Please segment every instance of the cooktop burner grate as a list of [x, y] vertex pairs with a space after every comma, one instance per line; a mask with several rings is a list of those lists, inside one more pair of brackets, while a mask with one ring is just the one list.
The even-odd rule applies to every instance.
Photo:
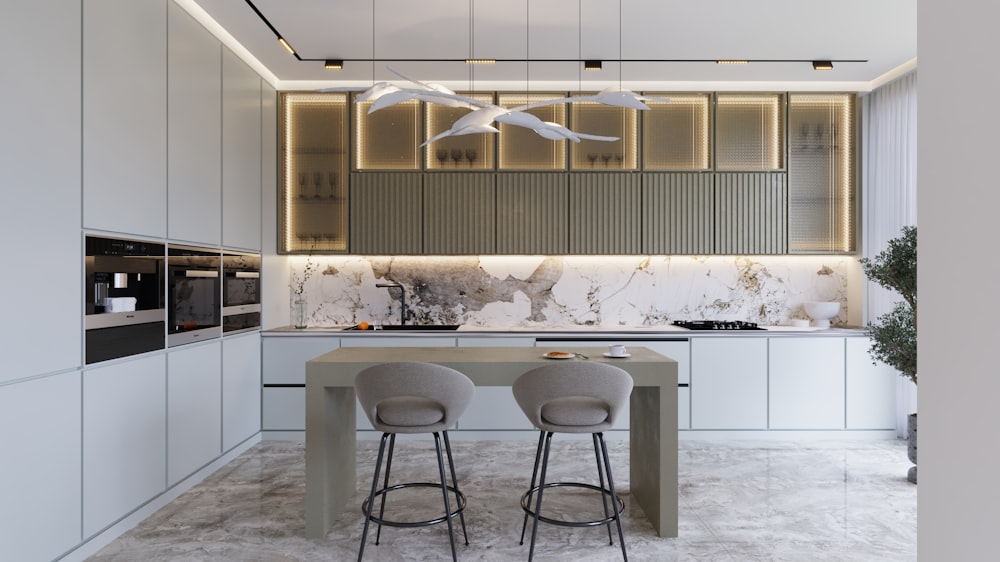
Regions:
[[673, 322], [674, 325], [691, 330], [764, 330], [754, 322], [736, 321], [708, 320], [678, 320]]

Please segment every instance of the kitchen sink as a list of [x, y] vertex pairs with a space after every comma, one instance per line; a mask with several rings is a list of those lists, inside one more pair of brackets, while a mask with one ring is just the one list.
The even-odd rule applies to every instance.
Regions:
[[[461, 325], [437, 325], [430, 324], [426, 325], [383, 325], [381, 330], [390, 331], [453, 331], [458, 329]], [[343, 331], [360, 331], [357, 325], [344, 328]], [[377, 331], [370, 328], [366, 331]]]

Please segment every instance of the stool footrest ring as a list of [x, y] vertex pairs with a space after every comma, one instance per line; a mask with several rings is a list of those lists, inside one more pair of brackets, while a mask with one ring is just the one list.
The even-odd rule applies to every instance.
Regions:
[[[551, 524], [570, 527], [591, 527], [605, 525], [613, 521], [623, 513], [625, 508], [624, 501], [618, 496], [618, 506], [615, 514], [611, 516], [598, 520], [582, 522], [559, 520], [540, 515], [537, 517], [539, 521]], [[611, 491], [592, 484], [569, 482], [554, 482], [545, 484], [543, 488], [568, 487], [573, 487], [589, 489], [600, 492], [611, 498]], [[535, 513], [529, 505], [529, 499], [533, 494], [537, 493], [540, 487], [536, 486], [523, 494], [521, 500], [521, 507], [530, 517], [535, 517]]]
[[[362, 502], [361, 507], [362, 513], [369, 517], [372, 522], [382, 525], [407, 528], [427, 526], [445, 522], [447, 519], [456, 517], [463, 512], [466, 506], [466, 498], [464, 494], [452, 486], [446, 486], [450, 492], [454, 493], [457, 499], [457, 508], [450, 513], [434, 519], [412, 522], [406, 522], [392, 521], [380, 518], [369, 512], [367, 498]], [[440, 492], [441, 488], [441, 483], [421, 483], [404, 483], [391, 486], [377, 490], [374, 496], [376, 498], [391, 491], [409, 488], [420, 487], [434, 488]]]

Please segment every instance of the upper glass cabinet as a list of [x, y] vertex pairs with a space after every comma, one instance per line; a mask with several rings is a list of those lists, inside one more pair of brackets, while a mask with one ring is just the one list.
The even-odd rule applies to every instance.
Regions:
[[[506, 170], [565, 170], [567, 166], [566, 140], [555, 141], [543, 138], [529, 128], [499, 123], [499, 168]], [[508, 108], [566, 97], [564, 93], [534, 94], [520, 94], [502, 93], [498, 95], [500, 105]], [[562, 103], [526, 110], [546, 122], [553, 122], [567, 127], [566, 104]]]
[[659, 171], [698, 171], [711, 169], [711, 134], [712, 128], [711, 93], [692, 93], [662, 94], [656, 93], [649, 96], [670, 99], [669, 103], [652, 101], [646, 102], [650, 109], [642, 113], [644, 126], [642, 141], [644, 169]]
[[373, 102], [368, 101], [355, 103], [354, 114], [355, 153], [354, 166], [356, 170], [419, 170], [420, 166], [421, 122], [421, 102], [413, 99], [405, 102], [387, 107], [370, 114], [368, 112]]
[[[495, 166], [494, 150], [496, 134], [472, 134], [446, 137], [428, 144], [425, 148], [425, 166], [427, 170], [450, 170], [454, 171], [483, 170], [492, 170]], [[471, 111], [467, 108], [452, 108], [437, 104], [425, 104], [425, 127], [427, 138], [431, 138], [436, 135], [451, 128], [454, 123]], [[465, 93], [461, 95], [492, 104], [494, 99], [492, 94], [475, 94]]]
[[281, 142], [280, 187], [281, 201], [279, 221], [280, 243], [281, 252], [343, 252], [347, 250], [346, 238], [348, 178], [347, 174], [348, 136], [348, 99], [346, 94], [300, 93], [283, 93], [280, 98]]
[[718, 93], [716, 99], [716, 158], [715, 169], [719, 171], [768, 171], [784, 169], [784, 94], [776, 93], [744, 94]]
[[575, 132], [602, 136], [619, 137], [618, 141], [602, 141], [583, 139], [578, 143], [571, 143], [570, 156], [570, 167], [575, 170], [635, 170], [638, 164], [637, 127], [637, 110], [633, 109], [609, 106], [593, 102], [580, 102], [570, 104], [571, 127]]

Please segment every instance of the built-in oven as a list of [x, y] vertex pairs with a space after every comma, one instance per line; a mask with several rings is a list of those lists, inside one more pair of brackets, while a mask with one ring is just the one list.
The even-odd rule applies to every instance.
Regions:
[[163, 349], [165, 340], [164, 276], [165, 248], [162, 243], [85, 235], [85, 363], [89, 364]]
[[221, 250], [170, 244], [167, 253], [168, 281], [168, 325], [167, 346], [172, 347], [208, 339], [221, 337]]
[[222, 324], [224, 333], [234, 333], [259, 329], [261, 317], [260, 284], [260, 274], [261, 258], [259, 254], [238, 252], [227, 250], [223, 252], [222, 265], [223, 272], [222, 299]]

